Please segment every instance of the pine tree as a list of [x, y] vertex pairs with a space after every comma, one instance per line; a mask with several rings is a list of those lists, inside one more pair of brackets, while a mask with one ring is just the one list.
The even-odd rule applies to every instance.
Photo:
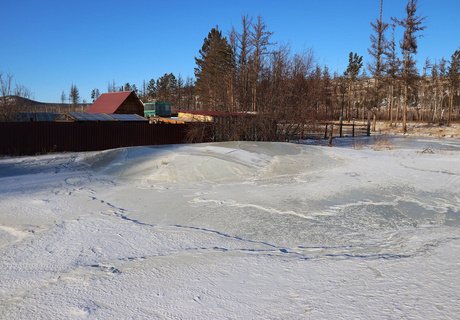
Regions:
[[349, 55], [349, 63], [345, 72], [344, 75], [353, 81], [357, 81], [356, 80], [363, 65], [363, 57], [358, 55], [357, 53], [350, 52]]
[[156, 98], [161, 101], [166, 101], [175, 104], [176, 98], [177, 84], [177, 80], [173, 73], [166, 73], [156, 81]]
[[447, 120], [449, 126], [452, 119], [454, 97], [457, 92], [457, 96], [460, 89], [460, 50], [456, 50], [452, 56], [448, 72], [449, 84], [449, 103], [448, 116]]
[[100, 95], [99, 89], [95, 88], [93, 90], [92, 88], [91, 94], [91, 98], [93, 102], [98, 99], [98, 98]]
[[[352, 116], [352, 111], [355, 107], [355, 84], [358, 78], [359, 73], [363, 65], [363, 57], [353, 52], [349, 52], [349, 63], [346, 70], [344, 74], [348, 81], [348, 103], [347, 118], [349, 121]], [[358, 111], [356, 115], [358, 117]]]
[[79, 91], [76, 85], [74, 84], [72, 84], [70, 89], [69, 98], [72, 104], [74, 105], [78, 104], [80, 100]]
[[61, 93], [61, 98], [60, 96], [61, 102], [61, 104], [64, 104], [67, 98], [65, 93], [63, 90]]
[[195, 57], [196, 65], [195, 71], [196, 81], [196, 90], [204, 109], [224, 110], [226, 111], [230, 109], [231, 85], [232, 80], [231, 76], [233, 72], [234, 64], [234, 59], [232, 49], [225, 37], [223, 37], [221, 32], [217, 27], [212, 29], [204, 40], [202, 47], [199, 52], [199, 57]]
[[132, 91], [132, 87], [130, 83], [128, 81], [123, 87], [123, 91]]
[[153, 78], [149, 80], [147, 87], [147, 94], [148, 100], [152, 100], [155, 99], [156, 95], [156, 82]]

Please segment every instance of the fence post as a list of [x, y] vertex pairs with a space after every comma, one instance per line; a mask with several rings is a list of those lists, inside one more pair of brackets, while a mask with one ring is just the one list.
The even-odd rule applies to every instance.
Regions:
[[328, 127], [328, 125], [326, 122], [324, 137], [324, 139], [327, 139], [327, 135], [328, 129], [327, 131]]
[[331, 126], [331, 129], [329, 133], [328, 145], [331, 147], [332, 146], [333, 134], [333, 123]]
[[352, 126], [352, 137], [356, 136], [355, 135], [355, 122], [353, 119]]
[[341, 138], [342, 136], [343, 120], [341, 116], [339, 119], [339, 127], [340, 125], [339, 130], [339, 134]]
[[367, 136], [370, 136], [370, 120], [368, 120], [367, 125], [366, 132]]

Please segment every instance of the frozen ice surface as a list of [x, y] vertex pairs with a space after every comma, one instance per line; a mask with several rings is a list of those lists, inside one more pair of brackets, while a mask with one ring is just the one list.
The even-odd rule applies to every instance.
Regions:
[[342, 139], [340, 148], [281, 143], [230, 142], [226, 143], [126, 148], [98, 152], [62, 154], [0, 159], [0, 319], [355, 319], [458, 319], [460, 308], [460, 143], [456, 140], [402, 139], [390, 139], [392, 150], [372, 149], [372, 140], [366, 140], [356, 149]]

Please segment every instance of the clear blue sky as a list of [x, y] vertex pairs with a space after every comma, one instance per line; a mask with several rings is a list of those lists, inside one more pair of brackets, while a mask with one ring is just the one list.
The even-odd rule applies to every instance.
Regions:
[[[36, 100], [59, 103], [62, 90], [68, 94], [71, 83], [77, 84], [82, 98], [89, 101], [91, 88], [98, 88], [102, 92], [106, 92], [108, 83], [113, 80], [118, 86], [130, 81], [140, 87], [143, 80], [156, 79], [167, 71], [184, 76], [193, 76], [194, 60], [209, 30], [216, 25], [226, 34], [234, 25], [238, 30], [242, 15], [261, 16], [274, 33], [273, 40], [279, 44], [289, 44], [294, 52], [302, 52], [312, 48], [320, 65], [328, 65], [331, 71], [343, 72], [348, 62], [348, 52], [353, 51], [364, 56], [365, 62], [369, 61], [367, 54], [371, 29], [370, 24], [378, 15], [379, 0], [170, 0], [159, 1], [77, 0], [0, 0], [1, 15], [0, 24], [0, 72], [13, 74], [16, 81], [28, 87]], [[449, 59], [452, 53], [460, 47], [460, 0], [419, 0], [419, 14], [427, 17], [426, 23], [427, 27], [419, 41], [419, 52], [417, 57], [420, 66], [428, 56], [431, 60]], [[404, 16], [405, 0], [384, 0], [384, 19]]]

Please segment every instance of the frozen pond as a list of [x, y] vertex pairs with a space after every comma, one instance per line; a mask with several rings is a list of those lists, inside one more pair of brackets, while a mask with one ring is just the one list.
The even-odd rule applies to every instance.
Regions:
[[[373, 135], [368, 137], [366, 136], [353, 137], [333, 138], [333, 147], [340, 147], [353, 148], [354, 146], [371, 147], [376, 144], [383, 143], [381, 142], [389, 143], [394, 149], [409, 149], [421, 151], [428, 148], [445, 151], [460, 151], [460, 140], [453, 138], [436, 139], [428, 137], [398, 136], [380, 135]], [[317, 140], [305, 140], [301, 143], [308, 145], [316, 145], [327, 146], [328, 142], [327, 139], [321, 139]]]
[[335, 139], [333, 148], [299, 144], [239, 142], [171, 146], [126, 148], [100, 152], [62, 154], [0, 159], [0, 318], [89, 319], [228, 319], [456, 319], [460, 313], [460, 282], [458, 275], [460, 261], [460, 140], [448, 140], [368, 137], [356, 139]]

